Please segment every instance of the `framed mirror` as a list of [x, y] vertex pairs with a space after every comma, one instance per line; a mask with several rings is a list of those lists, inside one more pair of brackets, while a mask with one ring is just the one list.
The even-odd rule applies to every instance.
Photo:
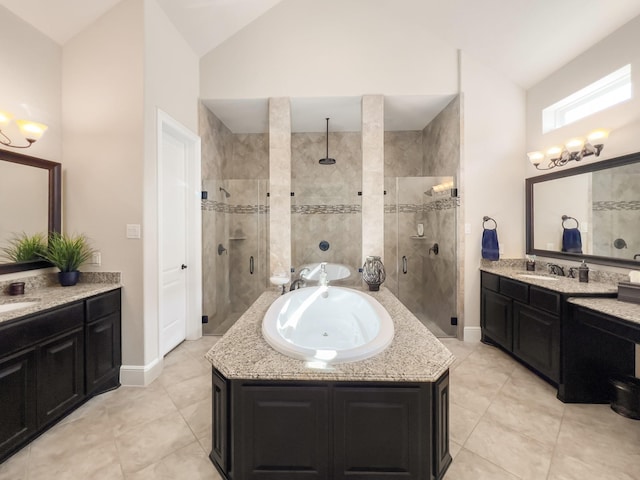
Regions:
[[526, 179], [526, 248], [527, 254], [578, 261], [583, 259], [588, 262], [615, 266], [640, 267], [640, 152], [613, 159]]
[[[0, 150], [0, 248], [6, 247], [14, 236], [24, 233], [28, 234], [61, 232], [61, 163], [54, 162], [10, 151]], [[50, 263], [43, 261], [34, 261], [10, 263], [3, 256], [0, 260], [0, 274], [10, 273], [48, 267]]]

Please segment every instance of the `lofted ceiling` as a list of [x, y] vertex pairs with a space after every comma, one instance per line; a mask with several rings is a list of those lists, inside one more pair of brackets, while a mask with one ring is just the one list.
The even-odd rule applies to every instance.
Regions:
[[[422, 1], [429, 5], [430, 15], [424, 19], [424, 25], [445, 41], [491, 67], [525, 89], [534, 85], [640, 13], [640, 0], [376, 0], [391, 1], [401, 9], [403, 2]], [[197, 55], [203, 56], [278, 4], [297, 0], [156, 0]], [[62, 46], [121, 0], [0, 0], [1, 4]], [[386, 100], [386, 124], [393, 129], [408, 129], [409, 124], [422, 128], [446, 102], [447, 97], [392, 97]], [[337, 111], [336, 129], [347, 129], [359, 114], [359, 109], [352, 109], [353, 97], [324, 99], [327, 103], [323, 108], [311, 99], [292, 99], [292, 118], [295, 131], [319, 131], [311, 127], [300, 106], [305, 105], [322, 123], [326, 117]], [[257, 130], [266, 118], [260, 114], [266, 100], [256, 99], [238, 104], [234, 107], [256, 117], [252, 125], [241, 125], [240, 114], [224, 102], [210, 102], [209, 106], [234, 132]], [[325, 108], [330, 104], [334, 109]]]

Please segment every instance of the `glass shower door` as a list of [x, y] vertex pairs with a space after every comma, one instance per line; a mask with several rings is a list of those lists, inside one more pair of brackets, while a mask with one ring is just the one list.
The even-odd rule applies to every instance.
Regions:
[[387, 285], [406, 307], [438, 337], [455, 336], [457, 327], [451, 325], [451, 317], [456, 317], [456, 284], [457, 280], [456, 255], [456, 199], [450, 197], [450, 188], [445, 188], [452, 177], [401, 177], [384, 179], [387, 192], [385, 210], [385, 262], [388, 266]]

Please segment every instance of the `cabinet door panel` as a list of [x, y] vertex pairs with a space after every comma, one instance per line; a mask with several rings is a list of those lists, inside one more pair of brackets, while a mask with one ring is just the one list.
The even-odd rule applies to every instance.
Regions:
[[391, 475], [395, 478], [420, 478], [420, 455], [429, 453], [420, 452], [420, 388], [336, 388], [334, 395], [334, 456], [334, 480], [364, 477], [370, 480], [386, 479]]
[[558, 317], [530, 307], [516, 303], [514, 307], [514, 328], [513, 353], [553, 381], [557, 383], [559, 379], [560, 347], [560, 321]]
[[14, 448], [34, 433], [36, 429], [36, 391], [35, 368], [35, 350], [31, 349], [26, 352], [22, 352], [9, 358], [3, 359], [0, 364], [0, 458], [2, 458]]
[[229, 443], [228, 418], [229, 414], [228, 401], [228, 385], [226, 380], [220, 375], [214, 371], [212, 374], [212, 446], [211, 457], [223, 472], [228, 472], [228, 457], [229, 453], [228, 448]]
[[73, 406], [83, 400], [84, 396], [84, 340], [83, 329], [79, 329], [44, 343], [39, 347], [38, 362], [38, 426], [43, 426], [64, 414]]
[[510, 351], [512, 350], [513, 327], [512, 314], [513, 303], [511, 299], [504, 296], [482, 288], [481, 299], [481, 326], [483, 330], [483, 335], [487, 335], [493, 341]]
[[242, 388], [241, 409], [236, 418], [241, 422], [240, 436], [245, 442], [240, 446], [242, 453], [242, 462], [232, 462], [234, 478], [247, 479], [281, 480], [306, 478], [311, 479], [328, 479], [327, 470], [328, 448], [328, 430], [327, 387], [309, 387], [305, 388], [282, 386], [246, 386]]
[[86, 395], [92, 395], [119, 385], [119, 371], [121, 363], [120, 332], [120, 311], [98, 320], [87, 324], [85, 333], [86, 347]]

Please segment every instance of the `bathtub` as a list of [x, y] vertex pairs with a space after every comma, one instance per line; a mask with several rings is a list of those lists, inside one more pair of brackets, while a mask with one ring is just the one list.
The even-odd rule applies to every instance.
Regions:
[[393, 321], [382, 305], [369, 295], [352, 289], [332, 286], [325, 287], [317, 286], [298, 289], [281, 296], [268, 308], [262, 323], [263, 337], [270, 346], [284, 355], [308, 361], [332, 364], [359, 361], [376, 355], [390, 345], [394, 335]]

